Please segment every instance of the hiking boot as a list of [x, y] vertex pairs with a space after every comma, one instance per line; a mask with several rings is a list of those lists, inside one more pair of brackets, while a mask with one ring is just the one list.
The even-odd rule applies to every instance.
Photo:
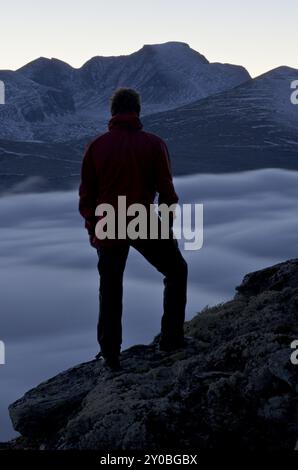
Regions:
[[112, 371], [117, 371], [121, 370], [121, 368], [119, 356], [115, 356], [103, 357], [102, 353], [100, 351], [95, 357], [96, 360], [100, 360], [105, 368]]

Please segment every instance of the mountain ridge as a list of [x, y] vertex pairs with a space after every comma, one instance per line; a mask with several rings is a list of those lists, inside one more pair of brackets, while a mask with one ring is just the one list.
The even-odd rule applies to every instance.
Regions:
[[32, 139], [58, 141], [82, 137], [93, 131], [98, 132], [102, 129], [102, 121], [109, 116], [109, 99], [114, 90], [122, 85], [136, 88], [141, 94], [144, 115], [155, 111], [168, 109], [234, 86], [251, 78], [244, 67], [226, 64], [210, 64], [204, 56], [182, 43], [171, 42], [158, 45], [147, 45], [132, 54], [121, 56], [103, 57], [97, 56], [90, 59], [79, 68], [75, 68], [57, 58], [50, 59], [41, 57], [8, 74], [0, 70], [0, 77], [6, 84], [6, 104], [0, 108], [1, 125], [0, 130], [0, 138], [18, 140]]
[[109, 98], [115, 88], [121, 85], [128, 85], [141, 90], [143, 101], [142, 118], [145, 130], [158, 134], [167, 142], [170, 151], [174, 175], [244, 171], [260, 168], [281, 168], [298, 170], [298, 142], [296, 129], [298, 122], [298, 107], [290, 103], [290, 81], [298, 79], [298, 70], [285, 66], [280, 66], [253, 79], [239, 66], [211, 63], [202, 55], [184, 43], [170, 42], [157, 45], [145, 45], [137, 51], [126, 56], [94, 57], [77, 70], [59, 59], [39, 58], [16, 71], [0, 71], [0, 79], [7, 81], [7, 104], [0, 107], [0, 159], [2, 167], [0, 178], [4, 190], [13, 187], [24, 187], [25, 178], [38, 177], [40, 182], [34, 189], [68, 189], [78, 184], [80, 163], [85, 145], [98, 135], [106, 131], [109, 114], [108, 106]]

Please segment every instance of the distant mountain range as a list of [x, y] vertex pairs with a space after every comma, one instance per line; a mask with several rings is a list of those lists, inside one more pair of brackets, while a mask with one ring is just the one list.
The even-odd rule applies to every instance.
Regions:
[[28, 176], [42, 177], [34, 180], [37, 188], [65, 188], [77, 183], [83, 148], [87, 141], [105, 130], [109, 114], [109, 97], [118, 86], [127, 86], [135, 88], [142, 94], [142, 112], [145, 128], [164, 137], [171, 151], [174, 173], [213, 172], [238, 171], [252, 168], [275, 167], [298, 169], [298, 143], [296, 135], [298, 120], [298, 107], [290, 103], [290, 82], [298, 78], [298, 70], [281, 66], [253, 80], [243, 67], [229, 64], [209, 63], [207, 59], [184, 43], [170, 42], [164, 44], [146, 45], [138, 51], [127, 56], [111, 57], [94, 57], [77, 69], [57, 59], [38, 58], [16, 71], [0, 71], [0, 79], [6, 83], [6, 104], [0, 106], [0, 183], [3, 189], [21, 182]]
[[146, 45], [138, 51], [127, 56], [111, 57], [93, 57], [80, 68], [76, 69], [57, 59], [38, 58], [16, 71], [0, 71], [0, 79], [6, 84], [6, 106], [0, 107], [0, 138], [11, 139], [33, 139], [53, 141], [74, 139], [95, 133], [104, 126], [109, 110], [109, 98], [114, 90], [121, 85], [135, 88], [142, 94], [143, 113], [147, 114], [176, 107], [233, 87], [250, 79], [248, 72], [243, 67], [227, 64], [209, 63], [207, 59], [184, 43], [170, 42], [157, 45]]

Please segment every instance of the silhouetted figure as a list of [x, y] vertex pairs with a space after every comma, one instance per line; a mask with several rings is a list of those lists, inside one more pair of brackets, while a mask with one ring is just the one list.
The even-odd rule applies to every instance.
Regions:
[[[112, 117], [109, 122], [109, 131], [95, 139], [87, 148], [82, 165], [79, 209], [81, 214], [85, 219], [85, 225], [88, 231], [91, 245], [98, 250], [98, 269], [100, 277], [99, 302], [98, 340], [101, 351], [99, 355], [105, 359], [106, 365], [114, 369], [118, 368], [122, 337], [122, 327], [121, 323], [122, 311], [123, 275], [130, 246], [140, 252], [164, 277], [164, 310], [161, 323], [161, 332], [159, 346], [161, 350], [171, 351], [184, 345], [184, 328], [187, 282], [187, 264], [182, 256], [175, 238], [171, 236], [167, 239], [128, 239], [98, 239], [94, 233], [99, 218], [95, 216], [96, 207], [103, 203], [111, 204], [117, 212], [118, 195], [126, 195], [127, 205], [139, 203], [147, 207], [154, 203], [156, 194], [158, 194], [158, 203], [170, 205], [177, 203], [178, 198], [173, 185], [169, 155], [166, 145], [160, 137], [143, 131], [139, 116], [141, 107], [139, 94], [132, 89], [122, 88], [117, 90], [111, 99], [111, 111]], [[139, 305], [141, 315], [142, 305]]]

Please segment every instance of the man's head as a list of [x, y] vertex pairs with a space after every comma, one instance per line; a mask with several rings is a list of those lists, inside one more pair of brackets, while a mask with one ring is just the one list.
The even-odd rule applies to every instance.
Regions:
[[128, 88], [118, 88], [114, 93], [111, 98], [111, 108], [110, 106], [112, 116], [119, 113], [127, 113], [134, 112], [140, 114], [141, 107], [141, 103], [140, 96], [135, 90]]

